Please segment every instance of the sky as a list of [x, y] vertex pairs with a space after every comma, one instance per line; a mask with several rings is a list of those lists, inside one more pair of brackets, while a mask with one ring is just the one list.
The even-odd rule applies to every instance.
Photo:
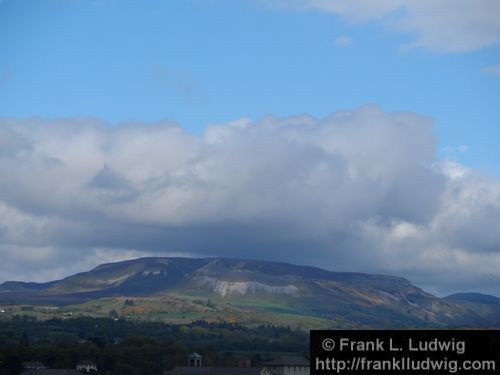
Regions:
[[89, 269], [101, 263], [143, 256], [220, 256], [274, 260], [319, 266], [332, 270], [400, 275], [439, 296], [466, 290], [500, 295], [500, 0], [171, 0], [4, 0], [0, 4], [0, 280], [48, 281]]

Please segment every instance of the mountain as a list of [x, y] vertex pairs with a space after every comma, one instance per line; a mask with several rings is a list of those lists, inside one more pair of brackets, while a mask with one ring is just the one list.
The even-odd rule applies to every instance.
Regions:
[[453, 303], [458, 304], [473, 310], [484, 319], [492, 322], [496, 326], [500, 326], [500, 299], [494, 296], [478, 293], [455, 293], [444, 298], [444, 299]]
[[445, 297], [445, 299], [456, 302], [467, 303], [472, 303], [486, 305], [496, 306], [500, 306], [500, 298], [493, 296], [480, 293], [456, 293]]
[[168, 321], [185, 321], [191, 319], [218, 319], [238, 321], [246, 323], [294, 323], [308, 328], [363, 327], [393, 328], [398, 327], [461, 326], [491, 325], [490, 317], [476, 313], [470, 306], [448, 299], [440, 299], [411, 284], [407, 279], [397, 277], [356, 273], [334, 272], [312, 267], [275, 262], [220, 258], [142, 258], [120, 262], [101, 265], [90, 271], [47, 283], [6, 282], [0, 285], [0, 303], [32, 305], [54, 304], [56, 310], [86, 314], [96, 314], [114, 311], [120, 315], [143, 319], [160, 319]]

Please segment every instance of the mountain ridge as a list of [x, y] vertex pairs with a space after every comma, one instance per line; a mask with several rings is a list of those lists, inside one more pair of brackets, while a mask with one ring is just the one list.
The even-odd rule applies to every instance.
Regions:
[[[229, 310], [242, 317], [247, 313], [278, 314], [284, 312], [297, 316], [309, 317], [331, 321], [349, 321], [354, 325], [373, 327], [472, 326], [489, 326], [495, 320], [490, 311], [485, 316], [468, 304], [439, 298], [415, 286], [403, 277], [347, 272], [328, 271], [317, 267], [296, 265], [280, 262], [214, 257], [210, 258], [146, 257], [113, 263], [101, 264], [91, 270], [46, 283], [6, 282], [0, 285], [0, 302], [33, 304], [48, 303], [63, 305], [68, 304], [80, 305], [101, 299], [130, 297], [163, 300], [175, 299], [188, 312], [195, 309], [198, 315], [223, 316]], [[212, 300], [219, 306], [219, 310], [199, 309], [191, 301]], [[121, 309], [126, 312], [134, 309]]]

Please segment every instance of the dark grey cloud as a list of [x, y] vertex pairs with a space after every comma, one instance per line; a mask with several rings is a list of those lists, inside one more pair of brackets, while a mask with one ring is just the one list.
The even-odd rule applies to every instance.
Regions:
[[95, 192], [96, 199], [100, 199], [104, 204], [109, 204], [132, 200], [136, 195], [136, 191], [126, 178], [105, 164], [90, 181], [88, 185], [89, 189]]
[[28, 139], [22, 136], [18, 133], [9, 128], [0, 128], [0, 157], [13, 157], [21, 153], [30, 149], [31, 145]]
[[42, 120], [0, 119], [0, 143], [8, 151], [0, 153], [0, 254], [4, 260], [0, 266], [1, 279], [48, 280], [86, 269], [103, 262], [148, 255], [224, 256], [279, 260], [341, 270], [386, 273], [404, 276], [439, 293], [462, 289], [482, 290], [499, 294], [500, 261], [500, 182], [453, 163], [435, 160], [436, 143], [431, 119], [414, 113], [387, 113], [373, 104], [350, 111], [339, 111], [320, 120], [310, 116], [268, 117], [254, 122], [242, 119], [230, 123], [209, 126], [202, 135], [189, 134], [174, 123], [107, 125], [96, 120], [76, 119]]

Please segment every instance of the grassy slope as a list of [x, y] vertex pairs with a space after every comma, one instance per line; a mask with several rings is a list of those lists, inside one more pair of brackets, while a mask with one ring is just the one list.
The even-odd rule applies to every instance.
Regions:
[[[0, 318], [8, 319], [14, 315], [27, 315], [43, 320], [55, 317], [64, 319], [78, 316], [109, 317], [112, 310], [116, 311], [119, 317], [134, 320], [146, 320], [177, 324], [183, 324], [202, 319], [215, 322], [223, 322], [240, 323], [251, 326], [266, 324], [278, 325], [304, 329], [353, 328], [360, 328], [360, 325], [340, 319], [326, 319], [304, 315], [303, 312], [278, 303], [273, 303], [255, 299], [242, 298], [228, 303], [221, 298], [212, 299], [209, 307], [206, 300], [195, 296], [190, 297], [167, 294], [162, 296], [152, 297], [115, 297], [96, 299], [82, 304], [61, 306], [35, 305], [15, 305], [0, 307], [6, 311], [0, 314]], [[128, 306], [124, 304], [127, 299], [134, 301], [134, 306]]]

